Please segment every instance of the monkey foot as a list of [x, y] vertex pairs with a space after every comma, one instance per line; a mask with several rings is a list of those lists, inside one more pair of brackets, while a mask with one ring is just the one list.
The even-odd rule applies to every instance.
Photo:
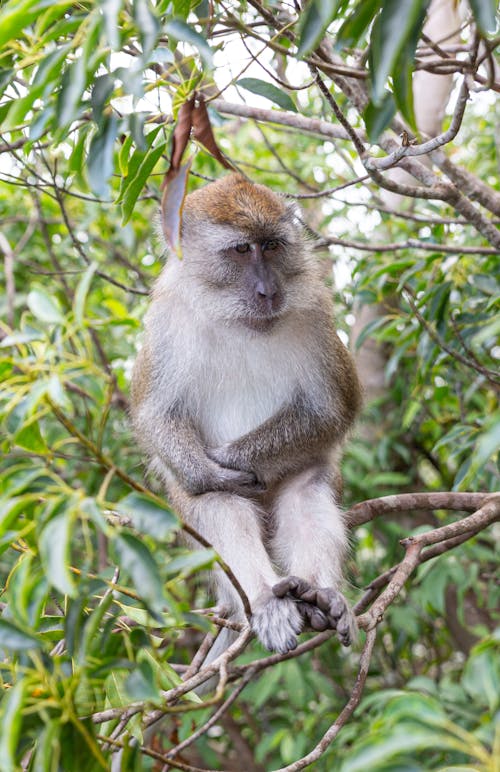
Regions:
[[295, 601], [305, 624], [315, 631], [323, 631], [327, 629], [335, 630], [342, 645], [348, 646], [355, 640], [357, 629], [355, 619], [343, 595], [337, 590], [331, 587], [321, 588], [312, 585], [304, 579], [294, 576], [290, 576], [277, 583], [272, 589], [277, 598], [283, 599], [290, 598]]
[[297, 647], [297, 637], [303, 626], [303, 616], [297, 607], [297, 603], [290, 598], [285, 597], [279, 598], [270, 594], [264, 598], [260, 599], [252, 615], [252, 628], [263, 645], [269, 650], [283, 654]]

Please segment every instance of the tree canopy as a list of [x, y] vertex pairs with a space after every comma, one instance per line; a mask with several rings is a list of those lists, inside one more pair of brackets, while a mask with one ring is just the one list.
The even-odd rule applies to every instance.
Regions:
[[[0, 291], [1, 444], [0, 477], [1, 676], [0, 765], [2, 771], [203, 769], [373, 771], [457, 769], [493, 772], [498, 768], [500, 680], [495, 538], [500, 509], [500, 372], [500, 187], [498, 13], [496, 0], [386, 0], [230, 1], [210, 0], [9, 0], [0, 7], [0, 248], [5, 276]], [[359, 646], [342, 652], [328, 633], [304, 635], [297, 650], [286, 655], [265, 654], [244, 624], [226, 658], [210, 667], [222, 674], [217, 691], [201, 700], [192, 690], [208, 675], [201, 656], [224, 622], [196, 578], [219, 559], [210, 545], [188, 550], [175, 537], [185, 527], [144, 470], [128, 421], [129, 377], [151, 288], [164, 260], [159, 214], [165, 173], [178, 174], [182, 163], [172, 152], [173, 136], [192, 162], [184, 181], [189, 191], [226, 173], [220, 159], [297, 202], [335, 298], [341, 335], [355, 350], [365, 389], [365, 410], [357, 432], [348, 444], [343, 465], [344, 502], [352, 532], [349, 593], [361, 627]], [[193, 120], [183, 135], [179, 119], [188, 104], [206, 107], [201, 127]], [[184, 189], [170, 198], [168, 215], [175, 231]]]

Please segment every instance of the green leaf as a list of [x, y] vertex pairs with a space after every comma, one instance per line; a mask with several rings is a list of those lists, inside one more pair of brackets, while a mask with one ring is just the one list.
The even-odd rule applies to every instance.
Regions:
[[433, 727], [446, 724], [446, 714], [444, 709], [438, 700], [429, 695], [412, 692], [406, 692], [392, 698], [388, 703], [384, 713], [384, 718], [399, 724], [403, 719], [408, 718], [414, 720], [421, 721]]
[[47, 127], [51, 121], [54, 115], [54, 109], [53, 105], [49, 105], [43, 110], [37, 113], [35, 119], [30, 123], [29, 130], [29, 138], [31, 142], [33, 142], [40, 138], [44, 133]]
[[[384, 98], [386, 80], [392, 72], [397, 59], [414, 28], [418, 18], [422, 11], [422, 0], [387, 0], [382, 4], [382, 8], [373, 26], [370, 43], [370, 68], [372, 79], [372, 101], [378, 105]], [[426, 0], [425, 7], [429, 4]]]
[[117, 504], [118, 511], [130, 516], [134, 527], [138, 530], [154, 537], [160, 541], [166, 540], [172, 531], [179, 527], [179, 521], [168, 507], [164, 507], [145, 495], [138, 493], [131, 493], [123, 499]]
[[45, 87], [44, 94], [51, 85], [53, 80], [61, 74], [61, 66], [71, 49], [71, 45], [67, 43], [50, 52], [41, 62], [37, 70], [32, 85]]
[[[120, 148], [118, 156], [118, 163], [121, 175], [124, 179], [127, 177], [129, 169], [129, 156], [132, 145], [133, 138], [130, 133], [124, 141]], [[143, 148], [139, 148], [139, 152], [143, 152]], [[122, 183], [123, 186], [123, 180]]]
[[14, 435], [14, 441], [16, 445], [30, 452], [44, 454], [47, 452], [47, 446], [42, 436], [38, 422], [35, 421], [23, 427], [23, 428]]
[[143, 52], [144, 60], [147, 60], [155, 45], [160, 29], [160, 24], [153, 10], [149, 0], [133, 0], [133, 12], [134, 20], [139, 30], [140, 39]]
[[468, 0], [476, 22], [480, 30], [484, 34], [492, 34], [496, 31], [497, 23], [496, 15], [497, 9], [497, 0]]
[[[165, 661], [159, 662], [155, 659], [154, 652], [147, 648], [143, 648], [138, 652], [137, 660], [141, 662], [147, 662], [150, 666], [154, 674], [155, 681], [161, 689], [168, 689], [179, 685], [183, 682], [181, 676], [171, 667], [169, 663]], [[199, 703], [201, 700], [191, 692], [190, 699]]]
[[173, 559], [167, 564], [166, 569], [168, 575], [177, 575], [186, 576], [193, 572], [211, 567], [217, 554], [213, 549], [201, 549], [199, 550], [194, 550]]
[[92, 280], [98, 266], [95, 261], [88, 266], [75, 291], [73, 303], [73, 310], [75, 319], [79, 326], [83, 325], [85, 303]]
[[[39, 40], [43, 38], [44, 42], [48, 43], [54, 41], [68, 33], [68, 35], [79, 27], [84, 18], [82, 14], [76, 14], [66, 15], [64, 11], [74, 5], [72, 0], [56, 0], [52, 3], [46, 2], [41, 3], [43, 10], [39, 13], [34, 21], [34, 26], [33, 39]], [[59, 34], [64, 29], [63, 35]]]
[[377, 142], [378, 138], [391, 122], [396, 112], [396, 107], [393, 95], [389, 92], [385, 91], [383, 100], [379, 105], [375, 105], [371, 100], [364, 111], [363, 116], [369, 140], [373, 143]]
[[99, 4], [104, 17], [104, 27], [107, 39], [112, 49], [117, 51], [120, 47], [120, 42], [118, 16], [122, 6], [123, 0], [100, 0]]
[[253, 93], [266, 98], [286, 110], [297, 112], [297, 109], [291, 97], [284, 91], [273, 84], [256, 78], [243, 78], [235, 82], [235, 86], [239, 86]]
[[115, 84], [115, 77], [107, 73], [94, 79], [91, 94], [92, 116], [94, 121], [102, 131], [103, 124], [108, 116], [104, 109], [107, 101], [113, 92]]
[[372, 735], [359, 746], [353, 753], [348, 755], [340, 768], [340, 772], [367, 772], [367, 770], [384, 770], [388, 761], [402, 754], [406, 755], [434, 747], [439, 742], [444, 742], [446, 735], [431, 731], [413, 724], [404, 723], [397, 727], [392, 727], [392, 731], [386, 734]]
[[393, 70], [394, 97], [399, 110], [408, 123], [411, 128], [416, 132], [417, 130], [413, 101], [413, 75], [415, 60], [415, 53], [418, 42], [421, 36], [422, 27], [426, 16], [426, 4], [424, 4], [406, 43], [403, 47], [398, 57]]
[[142, 112], [134, 112], [129, 115], [128, 120], [132, 137], [136, 147], [140, 150], [146, 151], [147, 146], [144, 134], [144, 127], [146, 119], [150, 113]]
[[124, 687], [127, 692], [134, 701], [138, 701], [143, 700], [155, 702], [159, 701], [161, 698], [160, 692], [155, 682], [154, 673], [151, 664], [147, 661], [142, 661], [128, 677], [124, 683]]
[[61, 725], [60, 720], [54, 719], [47, 722], [44, 728], [38, 736], [36, 743], [34, 756], [30, 768], [30, 772], [51, 772], [55, 769], [60, 769], [59, 761], [60, 759], [60, 742], [59, 737]]
[[165, 608], [166, 602], [163, 585], [157, 565], [151, 553], [144, 543], [131, 534], [124, 533], [117, 536], [113, 542], [114, 547], [121, 569], [131, 577], [136, 590], [149, 608], [154, 611], [160, 612]]
[[147, 152], [139, 166], [136, 173], [132, 178], [128, 183], [123, 196], [122, 211], [122, 223], [124, 226], [130, 218], [136, 202], [146, 183], [150, 174], [166, 149], [166, 142], [161, 142], [158, 146], [150, 148]]
[[0, 618], [0, 648], [17, 653], [42, 648], [42, 641], [29, 633], [24, 631], [5, 619]]
[[104, 119], [102, 128], [98, 133], [93, 136], [89, 149], [87, 160], [87, 166], [89, 182], [92, 189], [97, 195], [103, 197], [107, 196], [109, 192], [108, 181], [112, 174], [113, 170], [113, 159], [114, 143], [117, 135], [118, 123], [116, 116], [111, 114]]
[[345, 47], [352, 47], [357, 43], [368, 27], [374, 16], [381, 6], [381, 0], [359, 0], [350, 16], [343, 23], [336, 38], [335, 49], [338, 50]]
[[25, 492], [30, 493], [35, 481], [45, 477], [46, 471], [43, 467], [37, 468], [33, 468], [33, 463], [28, 467], [20, 466], [16, 467], [12, 467], [2, 475], [2, 494], [11, 496]]
[[42, 9], [51, 5], [50, 0], [11, 0], [3, 6], [0, 12], [0, 49], [9, 41], [19, 36], [23, 29], [31, 24], [35, 20]]
[[56, 110], [56, 117], [57, 123], [60, 128], [65, 127], [77, 117], [78, 111], [86, 83], [86, 63], [84, 58], [81, 54], [70, 64], [64, 73], [62, 80], [62, 86], [58, 98]]
[[0, 90], [2, 93], [15, 75], [15, 70], [11, 68], [0, 68]]
[[485, 324], [479, 332], [474, 335], [472, 339], [475, 346], [479, 346], [490, 341], [496, 341], [496, 337], [500, 334], [500, 314], [496, 314], [489, 323]]
[[24, 344], [37, 340], [43, 340], [45, 336], [41, 331], [37, 331], [32, 328], [28, 330], [20, 332], [16, 332], [11, 335], [6, 336], [0, 343], [0, 348], [7, 348]]
[[207, 68], [211, 69], [213, 65], [213, 53], [205, 38], [192, 27], [181, 20], [177, 19], [173, 19], [165, 23], [163, 27], [168, 36], [175, 40], [188, 43], [197, 49], [203, 62]]
[[0, 739], [0, 757], [2, 764], [2, 772], [16, 772], [20, 768], [17, 762], [18, 745], [23, 716], [22, 710], [25, 698], [26, 690], [26, 684], [25, 680], [21, 678], [16, 684], [7, 691], [1, 702]]
[[297, 55], [299, 59], [305, 57], [315, 49], [321, 41], [328, 27], [334, 19], [337, 13], [341, 0], [310, 0], [305, 9], [300, 15], [299, 28], [299, 41]]
[[[18, 99], [12, 100], [9, 110], [4, 123], [5, 130], [13, 129], [22, 123], [27, 113], [31, 108], [36, 99], [40, 98], [43, 92], [43, 85], [38, 86], [34, 83], [26, 94], [22, 97]], [[30, 137], [32, 132], [30, 129]]]
[[500, 451], [500, 421], [496, 421], [488, 430], [481, 434], [474, 451], [472, 464], [474, 469], [480, 468], [489, 461], [490, 457]]
[[69, 511], [63, 511], [55, 516], [49, 521], [40, 534], [39, 543], [40, 555], [46, 575], [50, 583], [62, 593], [73, 597], [77, 595], [72, 575], [69, 569], [71, 535], [72, 537], [72, 521]]
[[119, 163], [120, 169], [124, 175], [120, 188], [117, 203], [121, 203], [127, 189], [137, 175], [140, 166], [144, 160], [147, 153], [151, 150], [158, 135], [161, 130], [161, 126], [157, 126], [146, 135], [146, 141], [148, 149], [144, 151], [138, 148], [133, 153], [129, 158], [129, 155], [133, 140], [130, 134], [125, 140], [119, 154]]
[[191, 9], [191, 6], [195, 4], [190, 0], [173, 0], [172, 4], [173, 6], [173, 14], [177, 17], [181, 18], [185, 21], [187, 18]]
[[380, 472], [369, 476], [370, 483], [373, 487], [384, 486], [403, 486], [410, 481], [409, 475], [402, 472]]
[[53, 323], [60, 324], [64, 322], [64, 317], [61, 311], [58, 301], [41, 289], [34, 289], [28, 294], [27, 301], [28, 306], [35, 317], [41, 321], [47, 323]]
[[492, 714], [496, 711], [500, 703], [500, 669], [498, 653], [492, 645], [491, 647], [477, 653], [473, 652], [466, 664], [462, 680], [462, 684], [470, 696], [485, 705], [488, 705], [489, 709]]
[[8, 529], [9, 529], [19, 513], [27, 509], [38, 498], [39, 494], [35, 493], [30, 493], [22, 496], [16, 497], [3, 498], [0, 502], [0, 536], [3, 536]]
[[83, 665], [87, 656], [93, 654], [97, 654], [102, 644], [102, 636], [99, 629], [101, 624], [113, 601], [113, 595], [109, 594], [100, 601], [98, 605], [92, 612], [86, 621], [82, 633], [79, 638], [79, 654], [78, 661]]
[[416, 417], [420, 412], [422, 408], [422, 403], [418, 400], [409, 400], [405, 411], [402, 420], [402, 428], [406, 430], [412, 425]]

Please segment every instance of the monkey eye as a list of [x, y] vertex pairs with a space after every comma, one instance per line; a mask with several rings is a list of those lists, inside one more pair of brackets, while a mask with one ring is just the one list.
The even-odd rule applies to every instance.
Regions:
[[247, 243], [242, 243], [244, 244], [239, 244], [235, 246], [235, 249], [238, 253], [243, 254], [249, 251], [251, 246]]
[[276, 250], [280, 245], [280, 242], [276, 239], [272, 239], [268, 241], [267, 241], [262, 244], [262, 247], [264, 251]]

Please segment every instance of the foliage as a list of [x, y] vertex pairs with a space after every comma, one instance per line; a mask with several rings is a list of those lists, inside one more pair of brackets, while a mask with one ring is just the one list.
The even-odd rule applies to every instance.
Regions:
[[[153, 769], [154, 748], [142, 748], [143, 716], [167, 705], [165, 750], [187, 739], [214, 711], [191, 692], [170, 698], [205, 633], [215, 629], [209, 616], [192, 611], [208, 604], [205, 594], [193, 577], [217, 559], [208, 547], [189, 551], [176, 540], [182, 525], [144, 474], [127, 418], [128, 384], [150, 288], [161, 267], [162, 255], [154, 224], [172, 131], [180, 107], [195, 90], [205, 95], [219, 146], [250, 177], [299, 199], [312, 230], [333, 244], [340, 327], [347, 336], [362, 305], [381, 308], [381, 314], [356, 337], [361, 358], [368, 341], [384, 352], [385, 392], [366, 406], [363, 432], [350, 442], [344, 465], [346, 503], [412, 490], [499, 490], [499, 248], [488, 228], [500, 216], [497, 137], [498, 110], [490, 96], [500, 89], [487, 65], [495, 56], [495, 2], [474, 0], [461, 32], [462, 62], [478, 42], [489, 54], [466, 70], [479, 88], [461, 123], [460, 141], [432, 152], [436, 169], [441, 152], [456, 165], [475, 217], [459, 199], [413, 197], [387, 204], [379, 178], [366, 178], [366, 167], [317, 84], [319, 73], [352, 129], [380, 145], [364, 148], [376, 160], [390, 152], [384, 132], [399, 111], [394, 129], [416, 130], [411, 84], [415, 68], [445, 73], [447, 61], [429, 64], [420, 41], [427, 2], [310, 1], [299, 15], [287, 3], [87, 0], [9, 0], [0, 9], [0, 210], [5, 277], [2, 293], [1, 353], [0, 574], [2, 578], [0, 759], [2, 770], [70, 770], [107, 770], [118, 747], [121, 770]], [[498, 713], [498, 634], [493, 633], [499, 601], [491, 532], [483, 531], [456, 549], [420, 565], [402, 600], [388, 607], [373, 656], [364, 697], [352, 720], [315, 764], [318, 770], [496, 769], [500, 741], [493, 724]], [[334, 721], [352, 689], [360, 651], [345, 654], [331, 643], [267, 669], [183, 758], [203, 767], [232, 768], [253, 753], [254, 768], [275, 769], [305, 755]], [[360, 526], [353, 535], [352, 596], [401, 559], [400, 538], [450, 521], [444, 510], [382, 519]], [[220, 166], [205, 152], [196, 153], [191, 188], [221, 174]], [[227, 101], [249, 99], [249, 120], [231, 121], [218, 91]], [[237, 660], [242, 667], [263, 655], [254, 643]], [[268, 120], [250, 121], [259, 106]], [[331, 266], [325, 254], [325, 277], [331, 279]], [[323, 134], [318, 118], [334, 131]]]

